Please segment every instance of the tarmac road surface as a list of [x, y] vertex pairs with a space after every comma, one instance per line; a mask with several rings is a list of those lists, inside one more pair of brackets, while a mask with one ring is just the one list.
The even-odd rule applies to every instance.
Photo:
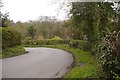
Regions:
[[58, 78], [62, 77], [69, 69], [67, 68], [70, 67], [73, 62], [73, 58], [72, 54], [69, 53], [59, 49], [50, 48], [46, 48], [40, 47], [38, 48], [25, 48], [27, 52], [28, 50], [29, 52], [29, 53], [22, 55], [14, 57], [2, 59], [2, 77], [5, 78]]

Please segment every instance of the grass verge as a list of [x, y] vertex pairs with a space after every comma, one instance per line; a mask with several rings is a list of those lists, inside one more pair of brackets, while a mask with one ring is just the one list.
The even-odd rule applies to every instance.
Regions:
[[73, 48], [65, 44], [63, 45], [64, 44], [60, 45], [47, 45], [43, 47], [45, 47], [56, 48], [64, 50], [73, 54], [75, 61], [73, 68], [69, 71], [71, 72], [69, 72], [63, 77], [66, 78], [98, 78], [103, 76], [103, 74], [101, 68], [99, 67], [97, 62], [95, 56], [92, 55], [88, 52], [75, 48]]
[[25, 54], [25, 49], [24, 48], [20, 46], [15, 46], [17, 47], [7, 48], [2, 50], [2, 53], [0, 53], [0, 58], [7, 58], [20, 55], [23, 54]]

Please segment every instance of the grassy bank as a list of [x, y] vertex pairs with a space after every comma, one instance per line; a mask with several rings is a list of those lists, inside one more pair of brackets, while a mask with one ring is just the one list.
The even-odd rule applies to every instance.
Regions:
[[48, 47], [62, 49], [73, 54], [75, 61], [74, 66], [69, 73], [64, 76], [64, 78], [97, 78], [103, 76], [102, 74], [102, 70], [98, 67], [98, 64], [96, 60], [95, 56], [92, 55], [88, 52], [86, 52], [76, 48], [72, 48], [67, 45], [47, 45], [43, 47]]
[[0, 53], [0, 58], [7, 58], [20, 55], [23, 54], [25, 54], [25, 49], [24, 48], [20, 46], [15, 46], [17, 47], [7, 48], [2, 50], [2, 53]]

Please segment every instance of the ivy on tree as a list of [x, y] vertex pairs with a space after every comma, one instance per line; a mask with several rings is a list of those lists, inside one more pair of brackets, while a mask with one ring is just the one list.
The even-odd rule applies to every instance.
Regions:
[[120, 50], [120, 45], [118, 41], [118, 39], [119, 31], [117, 35], [115, 31], [112, 33], [111, 33], [104, 38], [103, 39], [98, 46], [98, 52], [99, 52], [98, 56], [100, 65], [105, 73], [106, 73], [106, 77], [110, 78], [114, 78], [118, 76], [120, 76], [120, 52], [119, 48]]

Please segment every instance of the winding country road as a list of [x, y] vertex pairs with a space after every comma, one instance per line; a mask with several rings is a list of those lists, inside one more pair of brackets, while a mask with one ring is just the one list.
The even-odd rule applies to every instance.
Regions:
[[2, 59], [2, 71], [3, 69], [2, 74], [3, 78], [56, 78], [61, 77], [68, 71], [68, 67], [72, 64], [73, 60], [73, 58], [71, 54], [59, 49], [48, 48], [44, 48], [40, 47], [42, 48], [25, 48], [25, 49], [30, 52], [29, 53], [22, 55], [10, 58]]

